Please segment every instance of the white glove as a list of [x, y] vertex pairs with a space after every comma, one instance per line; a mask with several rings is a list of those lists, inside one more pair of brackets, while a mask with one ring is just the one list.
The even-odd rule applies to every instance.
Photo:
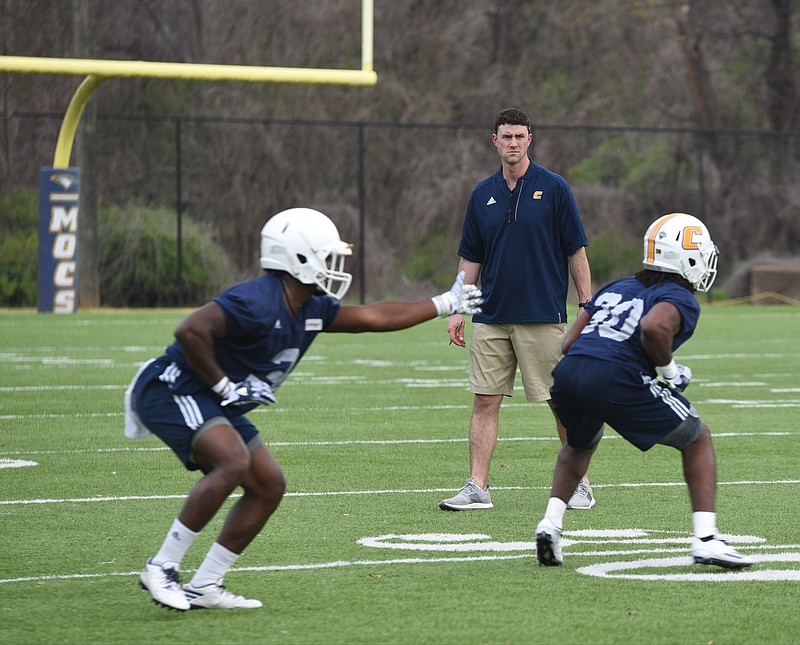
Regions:
[[[252, 404], [260, 404], [267, 405], [277, 403], [271, 386], [266, 382], [251, 375], [246, 380], [233, 385], [226, 378], [211, 389], [222, 397], [221, 406], [225, 407], [230, 405], [237, 406]], [[224, 380], [228, 382], [223, 384]]]
[[677, 363], [673, 360], [667, 365], [659, 367], [664, 380], [669, 387], [679, 392], [683, 392], [688, 386], [692, 376], [692, 370], [688, 367]]
[[437, 313], [437, 317], [458, 313], [463, 314], [474, 314], [481, 313], [482, 310], [480, 306], [484, 301], [482, 297], [482, 292], [473, 284], [464, 285], [465, 271], [460, 271], [453, 285], [449, 291], [433, 297], [432, 300], [436, 308]]

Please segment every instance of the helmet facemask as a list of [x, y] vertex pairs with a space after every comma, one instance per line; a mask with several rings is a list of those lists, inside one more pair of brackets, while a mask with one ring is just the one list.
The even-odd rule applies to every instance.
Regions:
[[705, 263], [705, 271], [699, 277], [695, 286], [696, 290], [702, 292], [708, 292], [716, 278], [717, 272], [717, 264], [719, 252], [713, 241], [710, 245], [712, 247], [702, 250], [701, 254]]
[[352, 255], [352, 250], [349, 244], [341, 242], [339, 247], [335, 250], [330, 252], [323, 262], [325, 269], [315, 273], [313, 281], [321, 292], [338, 300], [342, 299], [348, 290], [352, 280], [352, 275], [345, 271], [345, 262], [347, 257]]

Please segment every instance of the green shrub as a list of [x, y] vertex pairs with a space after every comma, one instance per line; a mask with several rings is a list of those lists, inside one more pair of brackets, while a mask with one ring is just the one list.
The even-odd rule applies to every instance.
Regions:
[[[106, 306], [143, 307], [176, 306], [178, 302], [177, 267], [177, 236], [175, 214], [171, 209], [131, 205], [121, 209], [99, 207], [98, 218], [99, 276], [102, 303]], [[0, 307], [35, 307], [37, 303], [38, 239], [38, 193], [30, 190], [14, 189], [8, 196], [0, 197]], [[229, 283], [230, 264], [223, 252], [194, 222], [185, 216], [182, 229], [184, 306], [197, 306], [207, 301]]]
[[573, 185], [582, 184], [599, 185], [618, 188], [630, 194], [646, 200], [651, 200], [654, 194], [670, 194], [676, 181], [675, 172], [686, 172], [687, 168], [677, 165], [671, 161], [669, 148], [665, 143], [657, 140], [651, 142], [645, 148], [637, 148], [630, 139], [620, 136], [614, 136], [607, 139], [590, 151], [580, 162], [570, 169], [570, 180]]
[[636, 273], [642, 268], [642, 249], [640, 240], [626, 242], [618, 231], [608, 230], [601, 235], [592, 237], [591, 243], [587, 250], [593, 283], [596, 289], [615, 279]]
[[627, 148], [625, 139], [620, 136], [610, 136], [600, 144], [591, 150], [580, 162], [570, 169], [569, 176], [572, 184], [614, 185], [618, 178], [625, 173], [630, 157], [630, 152]]
[[37, 192], [30, 190], [14, 189], [9, 196], [0, 197], [0, 307], [35, 307], [37, 303], [38, 224]]
[[[101, 209], [98, 228], [101, 300], [104, 306], [145, 307], [177, 306], [179, 300], [177, 278], [177, 231], [174, 211], [168, 208], [155, 208], [132, 204], [123, 209]], [[183, 305], [196, 306], [207, 301], [226, 286], [229, 273], [227, 259], [217, 245], [188, 218], [184, 217], [182, 227]]]
[[429, 281], [440, 288], [449, 287], [453, 279], [452, 275], [454, 261], [452, 257], [442, 253], [442, 249], [447, 247], [445, 235], [441, 233], [429, 235], [426, 242], [412, 251], [407, 261], [400, 271], [412, 281]]

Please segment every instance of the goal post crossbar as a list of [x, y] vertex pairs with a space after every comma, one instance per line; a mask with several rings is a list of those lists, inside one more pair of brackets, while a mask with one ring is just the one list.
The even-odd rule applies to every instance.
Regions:
[[92, 75], [104, 77], [143, 77], [167, 79], [222, 81], [327, 84], [360, 85], [365, 86], [377, 84], [377, 74], [371, 69], [352, 70], [344, 69], [322, 69], [291, 67], [271, 67], [232, 65], [112, 60], [10, 56], [0, 56], [0, 71], [28, 74], [72, 75]]
[[377, 74], [371, 69], [353, 70], [242, 66], [138, 61], [118, 61], [106, 60], [0, 56], [0, 71], [30, 74], [88, 75], [72, 99], [64, 117], [54, 156], [54, 168], [68, 167], [75, 134], [81, 115], [92, 93], [103, 80], [110, 78], [151, 78], [214, 81], [231, 81], [261, 83], [288, 83], [333, 84], [359, 86], [371, 86], [377, 84]]

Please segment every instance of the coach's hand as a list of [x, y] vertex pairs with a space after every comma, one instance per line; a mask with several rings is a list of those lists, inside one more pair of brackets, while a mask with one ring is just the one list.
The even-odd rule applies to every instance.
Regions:
[[450, 338], [450, 344], [453, 344], [459, 347], [466, 347], [465, 334], [465, 323], [464, 318], [460, 313], [451, 315], [447, 329], [448, 334]]

